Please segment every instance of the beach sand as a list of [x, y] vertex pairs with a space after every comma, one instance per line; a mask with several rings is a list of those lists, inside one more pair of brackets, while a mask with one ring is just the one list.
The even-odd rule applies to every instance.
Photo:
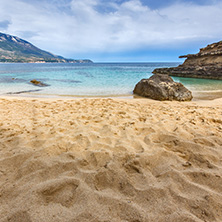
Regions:
[[145, 99], [62, 99], [49, 99], [15, 98], [6, 97], [0, 99], [0, 221], [25, 222], [86, 222], [154, 222], [181, 222], [222, 221], [222, 99], [181, 103], [177, 102], [162, 102]]

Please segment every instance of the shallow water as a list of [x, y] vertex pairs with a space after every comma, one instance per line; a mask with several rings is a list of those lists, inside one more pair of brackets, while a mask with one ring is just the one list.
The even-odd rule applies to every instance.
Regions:
[[[180, 63], [94, 63], [92, 64], [0, 64], [0, 95], [16, 95], [53, 96], [123, 96], [130, 96], [137, 82], [144, 78], [148, 78], [152, 75], [152, 71], [156, 68], [177, 66]], [[222, 81], [201, 79], [192, 79], [175, 77], [174, 80], [181, 82], [195, 94], [201, 93], [219, 95], [222, 93]], [[42, 87], [34, 86], [29, 82], [33, 79], [37, 79], [49, 85], [48, 87]]]

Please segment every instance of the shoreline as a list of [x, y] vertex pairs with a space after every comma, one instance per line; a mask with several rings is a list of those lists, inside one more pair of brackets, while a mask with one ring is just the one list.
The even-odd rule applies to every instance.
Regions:
[[212, 100], [222, 98], [222, 91], [217, 92], [219, 91], [217, 91], [213, 92], [215, 91], [208, 92], [210, 91], [203, 91], [199, 92], [192, 92], [193, 96], [195, 100]]
[[191, 101], [163, 101], [155, 100], [148, 98], [138, 96], [132, 97], [79, 97], [43, 97], [13, 96], [0, 96], [0, 101], [15, 101], [13, 102], [19, 101], [40, 102], [52, 103], [55, 102], [69, 102], [90, 101], [118, 101], [116, 102], [121, 101], [127, 104], [144, 104], [153, 105], [157, 104], [161, 106], [161, 103], [163, 106], [167, 104], [173, 107], [176, 105], [187, 107], [188, 106], [200, 106], [200, 109], [202, 106], [215, 107], [222, 106], [222, 97], [211, 99], [206, 98], [204, 99], [194, 99]]
[[[19, 98], [41, 98], [67, 99], [76, 99], [99, 98], [109, 98], [113, 99], [117, 98], [122, 99], [148, 99], [152, 100], [153, 99], [143, 97], [133, 94], [112, 95], [91, 95], [93, 96], [85, 95], [62, 95], [50, 94], [52, 95], [44, 94], [34, 94], [30, 93], [18, 94], [14, 93], [16, 94], [6, 94], [0, 95], [0, 98], [8, 98], [12, 97]], [[222, 91], [209, 91], [194, 91], [193, 93], [192, 91], [193, 97], [192, 101], [196, 101], [213, 100], [222, 98]]]
[[9, 94], [3, 94], [5, 95], [0, 95], [0, 98], [11, 98], [9, 97], [16, 98], [26, 98], [41, 99], [74, 99], [72, 100], [79, 99], [101, 99], [110, 99], [108, 98], [113, 99], [117, 98], [128, 99], [134, 99], [134, 97], [138, 97], [130, 94], [118, 95], [112, 95], [96, 96], [92, 96], [74, 95], [51, 95], [29, 94]]

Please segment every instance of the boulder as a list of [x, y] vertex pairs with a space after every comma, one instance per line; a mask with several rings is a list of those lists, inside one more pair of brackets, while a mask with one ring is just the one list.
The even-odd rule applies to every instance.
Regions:
[[42, 82], [35, 79], [34, 79], [29, 82], [36, 86], [40, 86], [43, 87], [48, 86], [48, 85]]
[[192, 100], [192, 93], [185, 87], [184, 87], [182, 83], [174, 82], [172, 78], [170, 76], [166, 75], [159, 75], [157, 74], [152, 76], [148, 79], [143, 79], [139, 82], [137, 84], [134, 89], [133, 93], [138, 95], [140, 96], [147, 97], [153, 99], [162, 101], [164, 100], [168, 100], [173, 101], [171, 100], [184, 101], [188, 101]]

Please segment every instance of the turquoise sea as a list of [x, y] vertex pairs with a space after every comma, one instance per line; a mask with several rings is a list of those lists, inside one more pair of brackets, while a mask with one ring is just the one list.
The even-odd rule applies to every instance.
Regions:
[[[47, 97], [63, 96], [84, 97], [90, 96], [95, 97], [99, 96], [110, 97], [114, 96], [121, 97], [132, 97], [132, 92], [136, 83], [143, 78], [148, 78], [152, 75], [152, 71], [156, 68], [177, 66], [180, 63], [103, 63], [81, 64], [61, 64], [57, 63], [53, 64], [18, 64], [2, 63], [0, 66], [0, 95], [11, 95]], [[182, 83], [193, 92], [194, 95], [201, 95], [217, 97], [222, 97], [222, 81], [216, 80], [192, 79], [175, 77], [174, 80]], [[31, 79], [36, 79], [50, 85], [46, 87], [41, 87], [35, 86], [30, 83]]]

